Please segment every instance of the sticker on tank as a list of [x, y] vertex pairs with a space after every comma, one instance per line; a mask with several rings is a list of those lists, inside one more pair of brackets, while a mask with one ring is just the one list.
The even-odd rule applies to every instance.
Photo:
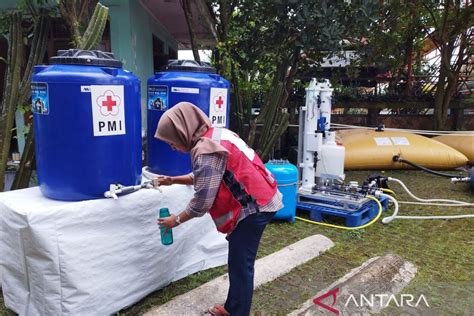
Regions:
[[227, 104], [227, 100], [228, 88], [210, 88], [210, 99], [209, 116], [211, 123], [213, 127], [225, 127], [226, 125]]
[[36, 114], [47, 115], [49, 114], [49, 104], [48, 91], [48, 87], [47, 83], [34, 82], [31, 83], [32, 99], [32, 112]]
[[199, 94], [200, 92], [199, 88], [180, 87], [179, 87], [171, 87], [171, 92], [176, 93], [182, 93], [195, 94]]
[[125, 112], [124, 91], [124, 87], [120, 85], [90, 85], [91, 93], [91, 102], [93, 118], [93, 128], [94, 136], [104, 136], [121, 135], [126, 134], [125, 125]]
[[168, 108], [168, 87], [166, 86], [149, 86], [148, 89], [148, 97], [147, 106], [148, 110], [166, 111]]

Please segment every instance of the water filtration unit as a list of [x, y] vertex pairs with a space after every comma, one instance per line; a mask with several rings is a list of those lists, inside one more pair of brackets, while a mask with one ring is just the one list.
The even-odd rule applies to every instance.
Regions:
[[332, 97], [333, 90], [328, 80], [320, 82], [313, 78], [306, 90], [306, 101], [305, 106], [300, 108], [299, 119], [298, 165], [301, 184], [297, 194], [297, 208], [308, 211], [312, 221], [321, 222], [329, 218], [334, 219], [343, 219], [346, 226], [351, 227], [365, 226], [378, 218], [383, 209], [387, 207], [387, 198], [383, 196], [377, 181], [368, 181], [360, 187], [357, 182], [344, 183], [344, 147], [336, 143], [335, 132], [330, 130]]
[[58, 55], [50, 59], [51, 65], [43, 65], [35, 66], [31, 84], [32, 92], [32, 107], [34, 115], [36, 162], [39, 186], [45, 196], [60, 200], [80, 200], [100, 198], [113, 182], [125, 185], [138, 185], [141, 181], [141, 130], [140, 81], [136, 76], [122, 68], [122, 63], [114, 58], [113, 54], [99, 51], [69, 50], [59, 50]]
[[[309, 213], [309, 219], [297, 217], [297, 219], [326, 226], [351, 230], [364, 228], [376, 222], [380, 217], [383, 211], [388, 208], [389, 200], [394, 206], [393, 214], [382, 219], [382, 223], [389, 223], [395, 219], [441, 219], [474, 218], [473, 214], [461, 215], [398, 216], [399, 203], [393, 196], [394, 192], [388, 188], [387, 182], [395, 182], [402, 186], [416, 202], [404, 201], [405, 204], [416, 204], [459, 207], [472, 207], [473, 203], [461, 201], [441, 199], [425, 199], [419, 198], [409, 191], [403, 182], [397, 179], [380, 175], [371, 175], [361, 184], [355, 181], [344, 183], [344, 147], [339, 145], [335, 141], [335, 133], [330, 130], [331, 114], [331, 96], [333, 90], [327, 80], [320, 82], [313, 78], [306, 90], [306, 101], [305, 106], [300, 108], [298, 162], [300, 186], [297, 195], [297, 209], [304, 210]], [[468, 177], [454, 177], [451, 181], [469, 183], [473, 188], [474, 170], [472, 168]], [[327, 220], [342, 221], [344, 225], [328, 224]], [[394, 156], [400, 162], [402, 158]]]
[[192, 171], [190, 155], [174, 151], [168, 144], [154, 138], [158, 122], [165, 111], [180, 102], [190, 102], [205, 112], [209, 117], [214, 127], [228, 127], [229, 114], [230, 84], [227, 80], [216, 73], [215, 69], [208, 64], [189, 60], [171, 60], [164, 69], [148, 79], [147, 112], [147, 142], [148, 146], [147, 157], [149, 169], [153, 173], [173, 176], [186, 174]]

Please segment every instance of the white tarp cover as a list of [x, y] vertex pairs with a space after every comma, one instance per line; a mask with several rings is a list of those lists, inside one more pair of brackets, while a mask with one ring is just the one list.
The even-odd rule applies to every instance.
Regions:
[[162, 246], [157, 221], [159, 208], [167, 206], [172, 214], [181, 211], [192, 196], [192, 187], [175, 185], [163, 188], [164, 193], [154, 190], [143, 190], [121, 197], [117, 200], [105, 199], [76, 202], [62, 202], [44, 198], [37, 187], [0, 194], [0, 269], [5, 305], [21, 315], [103, 315], [113, 313], [136, 302], [148, 294], [174, 281], [201, 270], [225, 264], [227, 257], [227, 242], [224, 235], [218, 233], [209, 215], [195, 219], [173, 229], [174, 243], [169, 246]]

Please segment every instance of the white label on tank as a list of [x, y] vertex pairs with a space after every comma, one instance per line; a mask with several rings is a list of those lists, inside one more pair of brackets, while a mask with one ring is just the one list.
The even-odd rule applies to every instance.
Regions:
[[209, 116], [211, 123], [213, 127], [225, 127], [226, 125], [227, 104], [227, 100], [228, 88], [210, 88], [210, 99]]
[[406, 137], [391, 137], [391, 139], [394, 145], [407, 146], [411, 145]]
[[91, 91], [91, 87], [89, 86], [81, 86], [81, 92], [86, 93], [90, 93]]
[[389, 137], [374, 137], [375, 143], [376, 141], [377, 146], [392, 146], [392, 143]]
[[178, 93], [184, 93], [195, 94], [199, 94], [199, 88], [195, 88], [181, 87], [171, 87], [171, 92]]
[[126, 134], [125, 128], [124, 87], [120, 85], [90, 85], [91, 93], [94, 136], [100, 136], [121, 135]]

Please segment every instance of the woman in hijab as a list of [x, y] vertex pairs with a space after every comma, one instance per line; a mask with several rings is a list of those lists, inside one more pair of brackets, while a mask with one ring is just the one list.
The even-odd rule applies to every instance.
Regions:
[[169, 228], [175, 227], [195, 217], [203, 216], [206, 212], [210, 213], [219, 232], [226, 233], [229, 244], [228, 263], [228, 271], [230, 284], [227, 299], [224, 306], [217, 304], [209, 309], [209, 313], [213, 315], [249, 315], [251, 306], [253, 292], [254, 266], [257, 251], [264, 228], [272, 219], [276, 211], [283, 207], [273, 176], [267, 171], [257, 154], [250, 148], [235, 133], [223, 128], [212, 128], [208, 117], [197, 107], [190, 103], [181, 102], [165, 112], [159, 121], [155, 137], [167, 143], [175, 150], [191, 154], [193, 171], [191, 175], [175, 176], [160, 176], [154, 180], [154, 185], [194, 184], [195, 194], [185, 209], [178, 214], [159, 220], [159, 225]]

